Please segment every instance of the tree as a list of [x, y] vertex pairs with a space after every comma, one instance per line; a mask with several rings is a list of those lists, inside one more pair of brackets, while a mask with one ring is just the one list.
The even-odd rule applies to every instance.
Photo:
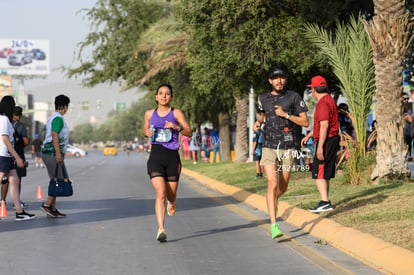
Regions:
[[222, 1], [216, 0], [208, 1], [185, 1], [182, 19], [192, 29], [192, 40], [189, 46], [190, 55], [188, 63], [194, 86], [203, 91], [218, 91], [213, 95], [222, 98], [233, 98], [235, 103], [237, 116], [236, 139], [236, 161], [245, 161], [248, 156], [247, 121], [248, 109], [248, 93], [252, 86], [259, 94], [268, 89], [267, 78], [267, 72], [270, 66], [276, 61], [288, 64], [293, 74], [300, 74], [308, 69], [313, 62], [310, 46], [306, 42], [303, 36], [296, 31], [303, 26], [303, 21], [294, 14], [289, 14], [289, 7], [285, 8], [279, 3], [264, 1]]
[[365, 152], [366, 136], [366, 123], [375, 91], [375, 69], [372, 58], [372, 49], [370, 45], [368, 36], [361, 21], [352, 16], [351, 17], [347, 26], [338, 22], [336, 31], [334, 36], [325, 29], [313, 24], [306, 25], [305, 30], [305, 35], [321, 52], [323, 57], [327, 59], [334, 73], [339, 80], [339, 85], [342, 92], [345, 96], [351, 112], [350, 113], [354, 119], [356, 139], [359, 143], [359, 154], [363, 156]]
[[378, 124], [377, 131], [377, 164], [370, 178], [375, 179], [379, 177], [409, 177], [410, 173], [407, 163], [407, 147], [404, 143], [404, 122], [402, 110], [401, 96], [402, 90], [402, 72], [403, 68], [402, 63], [409, 44], [412, 37], [411, 30], [413, 23], [406, 9], [404, 0], [392, 0], [386, 1], [374, 0], [374, 17], [369, 21], [364, 21], [365, 27], [369, 35], [371, 45], [373, 49], [373, 58], [375, 66], [376, 96], [377, 103], [376, 116]]
[[366, 123], [375, 91], [375, 70], [372, 57], [372, 49], [370, 45], [368, 36], [361, 21], [352, 16], [347, 25], [338, 23], [335, 35], [320, 27], [314, 24], [310, 24], [305, 27], [305, 36], [315, 45], [320, 49], [322, 55], [327, 59], [335, 75], [339, 80], [339, 85], [342, 92], [345, 96], [350, 110], [350, 115], [353, 120], [356, 138], [356, 142], [349, 138], [346, 139], [349, 154], [349, 158], [345, 165], [352, 184], [360, 184], [360, 169], [359, 162], [365, 156], [366, 134]]
[[[146, 71], [145, 62], [149, 55], [148, 51], [135, 56], [136, 43], [142, 34], [149, 26], [163, 16], [169, 9], [165, 1], [150, 1], [138, 0], [134, 1], [126, 0], [111, 1], [105, 0], [98, 0], [94, 7], [90, 9], [85, 9], [87, 18], [91, 21], [91, 32], [87, 35], [86, 39], [78, 44], [79, 50], [77, 57], [82, 64], [75, 68], [64, 68], [67, 72], [68, 78], [73, 77], [84, 76], [83, 84], [86, 86], [93, 86], [100, 83], [109, 82], [116, 82], [123, 86], [123, 89], [138, 85], [139, 81]], [[85, 60], [82, 59], [82, 55], [85, 50], [92, 48], [92, 56]]]

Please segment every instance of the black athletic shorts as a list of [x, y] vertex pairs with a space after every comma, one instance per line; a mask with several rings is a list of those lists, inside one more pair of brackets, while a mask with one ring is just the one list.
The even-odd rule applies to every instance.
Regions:
[[323, 147], [324, 160], [319, 160], [316, 155], [317, 154], [318, 142], [316, 143], [315, 152], [312, 169], [312, 179], [323, 179], [328, 180], [335, 177], [336, 162], [336, 158], [339, 147], [339, 143], [340, 139], [339, 136], [333, 136], [335, 137], [328, 138], [325, 143]]
[[253, 161], [260, 161], [262, 157], [263, 156], [259, 155], [254, 154], [253, 157]]
[[163, 177], [166, 181], [173, 182], [178, 182], [181, 171], [181, 163], [179, 155], [178, 150], [171, 150], [166, 148], [161, 145], [157, 144], [153, 144], [151, 147], [151, 152], [149, 158], [147, 162], [147, 172], [151, 179], [155, 177]]

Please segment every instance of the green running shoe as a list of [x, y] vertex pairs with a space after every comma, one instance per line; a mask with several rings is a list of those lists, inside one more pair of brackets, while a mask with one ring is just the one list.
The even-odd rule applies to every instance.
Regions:
[[273, 223], [272, 225], [271, 223], [271, 234], [273, 239], [283, 236], [283, 234], [280, 229], [277, 223]]

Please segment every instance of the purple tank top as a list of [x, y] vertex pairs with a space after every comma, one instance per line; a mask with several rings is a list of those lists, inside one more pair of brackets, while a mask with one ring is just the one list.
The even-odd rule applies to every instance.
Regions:
[[[174, 112], [172, 107], [171, 110], [166, 116], [162, 117], [158, 116], [157, 109], [155, 109], [150, 119], [150, 126], [152, 125], [155, 129], [156, 131], [160, 129], [163, 131], [166, 120], [167, 121], [177, 124], [177, 122], [174, 116]], [[168, 149], [173, 150], [178, 150], [180, 145], [179, 143], [178, 136], [179, 135], [178, 131], [177, 131], [170, 128], [168, 129], [172, 131], [172, 136], [170, 141], [166, 142], [151, 141], [151, 144], [159, 144]]]

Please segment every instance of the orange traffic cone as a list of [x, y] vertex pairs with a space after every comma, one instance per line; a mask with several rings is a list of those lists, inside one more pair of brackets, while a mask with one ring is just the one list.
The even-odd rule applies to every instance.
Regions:
[[37, 198], [38, 200], [42, 200], [43, 199], [43, 195], [42, 190], [40, 184], [38, 187], [37, 194]]
[[6, 217], [8, 216], [6, 207], [5, 202], [4, 200], [1, 200], [0, 211], [0, 217]]

